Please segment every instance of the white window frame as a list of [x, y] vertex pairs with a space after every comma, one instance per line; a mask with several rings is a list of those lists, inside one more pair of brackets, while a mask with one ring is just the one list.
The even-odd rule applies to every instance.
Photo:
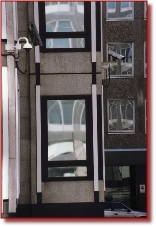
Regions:
[[[110, 73], [110, 77], [113, 78], [130, 78], [134, 77], [134, 43], [126, 43], [128, 44], [132, 44], [132, 74], [117, 75], [111, 75]], [[107, 62], [108, 60], [108, 45], [111, 44], [124, 44], [124, 41], [123, 43], [119, 42], [109, 42], [105, 45], [107, 45], [106, 48], [107, 52], [106, 50], [107, 57], [106, 55], [107, 58]], [[110, 67], [117, 64], [117, 62], [112, 62]], [[107, 78], [109, 76], [108, 73], [108, 69], [107, 72]]]
[[[129, 2], [129, 7], [127, 8], [132, 7], [132, 17], [127, 18], [129, 17], [123, 17], [119, 18], [121, 17], [113, 18], [108, 18], [108, 5], [106, 1], [106, 21], [122, 21], [123, 20], [128, 21], [126, 20], [130, 21], [128, 20], [134, 20], [134, 2], [133, 2]], [[131, 6], [130, 7], [130, 3], [133, 5]], [[119, 2], [114, 2], [117, 3]], [[122, 11], [123, 13], [123, 10]]]
[[[135, 104], [134, 100], [128, 99], [110, 99], [108, 100], [107, 101], [107, 113], [108, 119], [107, 117], [108, 123], [108, 134], [135, 134]], [[110, 130], [109, 127], [109, 101], [120, 101], [122, 100], [129, 100], [133, 102], [133, 130]]]
[[147, 44], [145, 40], [144, 45], [144, 76], [146, 79], [147, 75], [147, 52], [146, 54], [147, 50], [147, 45], [146, 47]]

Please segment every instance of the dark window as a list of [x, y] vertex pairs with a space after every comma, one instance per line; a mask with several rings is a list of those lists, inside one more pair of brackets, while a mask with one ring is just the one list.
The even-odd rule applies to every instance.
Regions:
[[91, 45], [90, 39], [91, 21], [90, 17], [91, 13], [91, 7], [89, 2], [40, 2], [39, 5], [40, 30], [40, 35], [43, 43], [43, 47], [41, 47], [41, 51], [80, 51], [89, 51]]
[[91, 96], [79, 97], [76, 96], [71, 98], [67, 97], [42, 97], [41, 107], [42, 109], [42, 177], [43, 181], [49, 181], [53, 179], [55, 180], [88, 179], [90, 178], [92, 169], [92, 128], [91, 100]]

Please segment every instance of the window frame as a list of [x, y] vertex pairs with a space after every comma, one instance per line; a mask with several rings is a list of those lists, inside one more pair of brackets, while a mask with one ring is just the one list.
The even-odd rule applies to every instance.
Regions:
[[[39, 31], [43, 46], [40, 47], [40, 51], [43, 52], [81, 52], [90, 51], [91, 49], [91, 6], [90, 2], [84, 2], [84, 25], [85, 31], [81, 32], [46, 32], [45, 17], [45, 2], [39, 2]], [[71, 39], [74, 38], [84, 38], [85, 40], [85, 47], [83, 48], [46, 48], [46, 39], [50, 38], [60, 38], [58, 39], [65, 38]]]
[[[92, 118], [92, 108], [91, 104], [92, 102], [92, 98], [89, 94], [85, 96], [41, 96], [41, 139], [42, 137], [41, 144], [41, 148], [42, 168], [42, 180], [43, 182], [54, 181], [75, 181], [92, 180], [93, 176], [93, 147], [92, 143], [93, 139]], [[48, 134], [47, 113], [47, 101], [50, 100], [79, 100], [77, 99], [81, 99], [85, 100], [86, 120], [86, 160], [74, 160], [68, 161], [70, 160], [62, 161], [48, 161]], [[76, 167], [75, 166], [80, 167], [78, 166], [87, 167], [87, 176], [79, 176], [77, 177], [73, 176], [67, 177], [69, 176], [63, 177], [48, 177], [48, 168], [53, 167]]]
[[[115, 75], [111, 75], [110, 73], [110, 78], [133, 78], [134, 76], [134, 43], [132, 42], [108, 42], [106, 45], [106, 57], [107, 61], [109, 60], [108, 55], [108, 48], [109, 44], [131, 44], [132, 46], [132, 74]], [[109, 77], [108, 73], [108, 69], [107, 72], [107, 78]], [[117, 64], [117, 62], [113, 62], [111, 63]]]
[[[112, 18], [114, 17], [108, 18], [108, 2], [106, 2], [106, 21], [133, 21], [134, 19], [134, 2], [131, 2], [132, 6], [132, 17], [128, 18], [129, 17], [122, 17], [118, 18], [120, 17]], [[116, 9], [118, 7], [117, 4], [119, 2], [115, 2], [116, 6]]]
[[[107, 113], [108, 129], [108, 134], [135, 134], [135, 103], [133, 99], [108, 99], [107, 102]], [[109, 101], [125, 101], [123, 100], [132, 101], [133, 103], [133, 130], [110, 130], [109, 127]]]

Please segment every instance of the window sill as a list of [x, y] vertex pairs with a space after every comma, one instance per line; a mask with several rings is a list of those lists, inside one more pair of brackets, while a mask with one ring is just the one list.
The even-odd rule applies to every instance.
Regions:
[[134, 18], [128, 18], [130, 19], [126, 18], [120, 18], [122, 19], [115, 18], [117, 19], [106, 19], [106, 22], [109, 21], [107, 22], [112, 21], [114, 22], [115, 21], [134, 21]]
[[115, 135], [122, 134], [135, 134], [134, 130], [133, 132], [123, 131], [125, 132], [120, 131], [118, 132], [108, 132], [108, 135], [117, 134]]

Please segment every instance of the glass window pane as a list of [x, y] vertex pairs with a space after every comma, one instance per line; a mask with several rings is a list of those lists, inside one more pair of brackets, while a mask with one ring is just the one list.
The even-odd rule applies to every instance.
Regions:
[[112, 64], [111, 62], [110, 71], [110, 75], [115, 76], [132, 76], [133, 74], [132, 65], [133, 67], [133, 58], [132, 43], [110, 43], [112, 44], [108, 44], [108, 51], [111, 51], [116, 53], [125, 57], [123, 60], [120, 60], [114, 61], [113, 57], [110, 55], [108, 55], [108, 59], [111, 59], [109, 60], [114, 62]]
[[127, 205], [129, 206], [130, 200], [130, 167], [128, 166], [106, 166], [105, 170], [106, 178], [106, 186], [105, 197], [105, 201], [115, 201], [122, 202]]
[[87, 175], [87, 167], [83, 166], [73, 166], [69, 167], [49, 167], [48, 170], [48, 177], [86, 177]]
[[128, 19], [132, 19], [133, 17], [133, 3], [131, 2], [107, 2], [107, 8], [106, 6], [107, 12], [107, 19], [113, 20]]
[[46, 39], [46, 48], [85, 48], [85, 39], [83, 38], [53, 38], [49, 39]]
[[86, 122], [85, 117], [86, 119], [85, 110], [85, 100], [47, 100], [47, 110], [48, 122], [47, 120], [48, 128], [48, 161], [58, 161], [79, 160], [86, 160]]
[[133, 101], [127, 100], [110, 100], [109, 103], [109, 131], [119, 131], [126, 130], [131, 131], [129, 130], [134, 130], [134, 124], [133, 107], [134, 109]]
[[[81, 4], [77, 2], [49, 2], [49, 4], [46, 4], [45, 7], [45, 11], [46, 31], [48, 32], [75, 32], [84, 31], [84, 2], [81, 2]], [[53, 27], [49, 29], [50, 26], [52, 26]]]

